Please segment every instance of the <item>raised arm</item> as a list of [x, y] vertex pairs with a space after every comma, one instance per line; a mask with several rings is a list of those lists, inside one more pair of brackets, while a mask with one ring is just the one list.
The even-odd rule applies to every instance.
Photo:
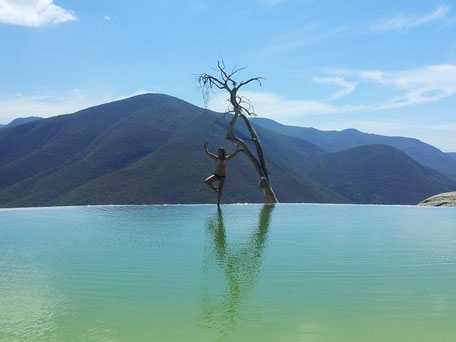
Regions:
[[239, 145], [237, 145], [237, 149], [236, 150], [233, 154], [226, 156], [226, 158], [224, 159], [229, 160], [233, 158], [233, 157], [237, 155], [237, 153], [241, 151]]
[[209, 152], [207, 148], [208, 141], [206, 141], [204, 145], [204, 147], [206, 154], [210, 157], [215, 160], [219, 158], [214, 154]]

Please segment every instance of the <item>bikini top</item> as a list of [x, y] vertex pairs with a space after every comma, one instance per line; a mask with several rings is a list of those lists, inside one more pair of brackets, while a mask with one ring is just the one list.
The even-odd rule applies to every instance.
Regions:
[[227, 160], [223, 160], [223, 161], [219, 159], [217, 159], [216, 164], [218, 166], [222, 165], [225, 166], [226, 166], [227, 162]]

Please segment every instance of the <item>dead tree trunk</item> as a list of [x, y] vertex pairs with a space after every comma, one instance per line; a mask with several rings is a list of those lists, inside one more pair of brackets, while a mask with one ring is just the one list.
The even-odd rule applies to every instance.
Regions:
[[[261, 84], [261, 78], [257, 77], [238, 83], [232, 79], [233, 75], [246, 68], [234, 68], [229, 75], [225, 70], [225, 66], [223, 60], [218, 62], [218, 67], [217, 72], [220, 74], [219, 78], [206, 74], [197, 75], [197, 79], [203, 90], [203, 95], [207, 101], [210, 90], [217, 88], [222, 90], [226, 90], [229, 94], [229, 100], [230, 106], [225, 114], [231, 113], [233, 116], [228, 126], [226, 138], [242, 148], [243, 152], [246, 154], [253, 165], [260, 179], [259, 186], [264, 198], [265, 204], [270, 204], [279, 203], [272, 188], [267, 165], [258, 135], [247, 116], [254, 116], [253, 107], [248, 99], [238, 95], [238, 90], [249, 83], [255, 81]], [[234, 135], [233, 130], [236, 123], [239, 118], [244, 122], [250, 134], [250, 138], [240, 138]], [[247, 142], [253, 143], [256, 151], [256, 156], [248, 147]]]

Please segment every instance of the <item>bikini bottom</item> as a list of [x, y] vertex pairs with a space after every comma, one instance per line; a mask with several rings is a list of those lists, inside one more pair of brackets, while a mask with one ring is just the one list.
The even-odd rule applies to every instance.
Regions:
[[224, 176], [226, 175], [218, 175], [214, 173], [214, 175], [217, 179], [218, 180], [219, 180], [226, 177]]

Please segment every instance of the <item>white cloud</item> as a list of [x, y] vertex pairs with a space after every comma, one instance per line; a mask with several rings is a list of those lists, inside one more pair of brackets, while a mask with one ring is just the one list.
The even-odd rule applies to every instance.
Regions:
[[106, 15], [105, 14], [104, 19], [107, 21], [111, 21], [112, 19], [110, 16]]
[[[357, 113], [364, 114], [376, 112], [385, 113], [390, 109], [399, 108], [433, 102], [456, 95], [456, 65], [447, 64], [420, 67], [415, 69], [394, 71], [365, 70], [325, 69], [326, 76], [312, 78], [318, 83], [339, 86], [343, 88], [329, 100], [321, 101], [310, 99], [289, 99], [276, 93], [248, 92], [240, 93], [249, 99], [255, 107], [255, 113], [259, 116], [273, 119], [284, 124], [302, 126], [304, 122], [308, 125], [327, 130], [339, 130], [349, 128], [355, 128], [366, 132], [387, 135], [409, 136], [421, 139], [445, 151], [456, 151], [456, 123], [452, 122], [430, 125], [423, 129], [423, 125], [408, 121], [394, 120], [383, 120], [380, 114], [376, 120], [346, 120], [347, 116], [337, 114], [350, 113]], [[374, 100], [350, 103], [346, 101], [342, 105], [331, 103], [335, 96], [353, 93], [350, 98], [354, 99], [358, 90], [362, 91], [364, 98], [383, 98], [383, 100]], [[222, 93], [217, 97], [212, 97], [208, 107], [214, 110], [222, 112], [227, 109], [226, 94]], [[311, 118], [310, 116], [336, 114], [328, 121], [322, 124], [323, 119]], [[315, 124], [311, 122], [321, 122]]]
[[440, 6], [432, 12], [427, 14], [419, 15], [412, 15], [398, 14], [391, 18], [385, 19], [371, 25], [370, 30], [374, 32], [397, 31], [399, 32], [408, 30], [418, 26], [432, 22], [440, 21], [447, 22], [452, 21], [449, 17], [449, 13], [451, 8], [450, 6]]
[[[336, 116], [324, 123], [320, 121], [324, 118], [316, 119], [319, 123], [312, 124], [310, 116], [319, 115], [350, 113], [365, 113], [385, 109], [384, 103], [335, 105], [330, 103], [312, 100], [294, 99], [289, 99], [274, 93], [250, 92], [245, 91], [240, 94], [250, 99], [255, 106], [255, 112], [262, 117], [267, 117], [289, 125], [301, 125], [305, 122], [320, 129], [338, 129], [355, 128], [365, 132], [389, 135], [409, 136], [418, 138], [446, 151], [456, 151], [456, 140], [454, 136], [456, 129], [456, 122], [434, 124], [423, 129], [422, 125], [413, 122], [397, 120], [393, 121], [387, 120], [383, 121], [380, 116], [377, 120], [345, 120], [346, 116]], [[24, 117], [32, 115], [46, 117], [74, 112], [92, 106], [151, 92], [146, 90], [139, 90], [128, 95], [120, 97], [108, 92], [101, 96], [93, 96], [91, 92], [76, 89], [59, 94], [55, 93], [37, 96], [0, 94], [0, 123], [5, 124], [18, 117]], [[218, 98], [214, 95], [208, 105], [210, 109], [222, 112], [227, 109], [226, 94], [220, 93]], [[360, 72], [349, 71], [345, 70], [346, 75], [350, 74], [361, 82]], [[384, 80], [381, 76], [373, 79]], [[380, 84], [380, 80], [374, 82]]]
[[[452, 15], [450, 6], [438, 6], [433, 12], [421, 15], [412, 15], [398, 14], [393, 17], [384, 19], [373, 23], [363, 23], [349, 24], [342, 26], [336, 26], [330, 29], [313, 22], [311, 22], [300, 27], [296, 27], [287, 33], [283, 34], [279, 34], [270, 38], [271, 43], [263, 49], [265, 53], [274, 54], [285, 53], [293, 50], [300, 49], [336, 39], [340, 40], [348, 37], [370, 35], [374, 33], [394, 31], [397, 32], [405, 32], [413, 28], [423, 25], [433, 23], [437, 23], [441, 25], [451, 25], [456, 23], [456, 17]], [[269, 8], [282, 2], [279, 0], [259, 0]]]
[[[239, 95], [246, 97], [253, 105], [258, 116], [270, 118], [281, 122], [290, 124], [299, 122], [302, 117], [312, 115], [350, 112], [364, 110], [366, 106], [356, 106], [352, 105], [338, 106], [318, 101], [310, 100], [291, 100], [274, 93], [268, 93], [247, 91], [243, 91]], [[223, 93], [218, 96], [211, 97], [208, 108], [215, 111], [224, 112], [227, 108], [228, 103], [224, 100], [220, 100], [226, 98]]]
[[452, 64], [442, 64], [436, 65], [426, 66], [414, 69], [388, 72], [377, 70], [367, 70], [361, 71], [357, 70], [337, 69], [324, 69], [328, 74], [342, 77], [355, 79], [358, 84], [365, 87], [372, 85], [384, 87], [388, 93], [394, 92], [395, 94], [390, 99], [383, 102], [371, 105], [374, 110], [396, 108], [438, 101], [442, 99], [456, 94], [456, 65]]
[[4, 95], [0, 97], [0, 122], [7, 123], [18, 117], [36, 116], [47, 117], [62, 114], [72, 113], [78, 110], [102, 103], [107, 99], [105, 98], [96, 99], [88, 97], [87, 93], [76, 89], [74, 90], [68, 91], [60, 95], [46, 95], [32, 96], [20, 94], [8, 95]]
[[140, 90], [139, 90], [130, 94], [116, 98], [114, 101], [116, 101], [124, 99], [135, 96], [140, 95], [151, 93], [155, 93], [154, 92], [142, 89]]
[[[255, 111], [257, 115], [275, 119], [288, 124], [299, 124], [301, 117], [313, 115], [379, 111], [438, 101], [442, 99], [456, 94], [456, 65], [445, 65], [427, 66], [411, 70], [387, 72], [377, 70], [363, 71], [332, 69], [326, 71], [337, 77], [314, 77], [313, 80], [319, 83], [339, 86], [343, 88], [332, 96], [331, 100], [349, 94], [355, 90], [355, 84], [366, 89], [363, 90], [373, 94], [377, 93], [391, 95], [386, 100], [368, 103], [348, 103], [340, 105], [333, 104], [328, 101], [318, 101], [311, 99], [288, 99], [278, 94], [246, 91], [240, 94], [249, 99], [255, 107]], [[210, 109], [222, 112], [227, 109], [227, 103], [223, 94], [219, 97], [213, 96], [208, 105]], [[353, 78], [347, 82], [346, 78]]]
[[55, 93], [45, 95], [33, 96], [18, 94], [6, 94], [0, 95], [0, 123], [8, 123], [12, 120], [19, 117], [36, 116], [47, 117], [64, 114], [72, 113], [92, 106], [123, 99], [133, 96], [148, 93], [146, 90], [140, 90], [126, 96], [119, 97], [112, 94], [106, 94], [99, 96], [93, 96], [90, 92], [76, 89], [57, 94]]
[[439, 148], [443, 151], [450, 152], [456, 152], [456, 138], [455, 140], [456, 132], [456, 122], [449, 122], [447, 123], [435, 124], [428, 127], [425, 130], [421, 129], [421, 132], [417, 134], [425, 134], [427, 135], [425, 139], [435, 146]]
[[350, 34], [350, 30], [344, 26], [329, 30], [322, 29], [318, 24], [311, 22], [299, 28], [295, 29], [291, 33], [278, 35], [273, 43], [265, 48], [263, 52], [270, 54], [276, 54], [285, 53], [294, 50], [303, 48], [324, 42], [333, 39], [342, 37], [345, 35]]
[[456, 134], [456, 122], [453, 122], [449, 123], [432, 125], [430, 128], [434, 130], [437, 130], [449, 132], [455, 132]]
[[330, 100], [334, 100], [345, 96], [351, 93], [352, 93], [356, 86], [356, 85], [357, 84], [346, 81], [344, 78], [340, 77], [313, 77], [313, 80], [318, 83], [323, 84], [337, 86], [342, 88], [334, 94], [330, 99]]
[[38, 27], [50, 24], [57, 24], [69, 21], [77, 21], [78, 19], [72, 12], [65, 9], [54, 4], [52, 0], [0, 0], [0, 23], [18, 25], [32, 27]]
[[342, 120], [340, 121], [331, 121], [321, 124], [312, 125], [312, 127], [323, 130], [342, 130], [350, 128], [354, 128], [363, 132], [391, 136], [398, 136], [415, 138], [432, 145], [443, 151], [456, 151], [456, 139], [453, 138], [456, 131], [456, 123], [450, 123], [427, 126], [424, 130], [423, 125], [414, 121], [396, 120]]
[[387, 109], [438, 101], [439, 100], [456, 94], [456, 65], [443, 64], [443, 65], [426, 66], [421, 68], [410, 70], [392, 72], [372, 71], [362, 71], [358, 73], [359, 79], [374, 82], [387, 87], [391, 87], [401, 93], [383, 104], [379, 105], [379, 109]]
[[[354, 105], [336, 106], [322, 102], [307, 100], [290, 100], [276, 94], [272, 93], [243, 92], [242, 95], [248, 97], [255, 106], [255, 111], [258, 116], [273, 119], [283, 124], [301, 126], [305, 123], [306, 126], [311, 126], [323, 130], [342, 130], [350, 128], [354, 128], [363, 132], [372, 133], [390, 136], [404, 136], [416, 138], [431, 144], [444, 151], [456, 151], [456, 139], [453, 138], [456, 131], [456, 123], [450, 123], [435, 125], [423, 129], [422, 125], [416, 122], [401, 120], [384, 120], [380, 117], [376, 120], [346, 120], [344, 116], [331, 117], [332, 120], [324, 121], [324, 123], [317, 119], [316, 122], [310, 117], [319, 114], [340, 114], [350, 112], [366, 113], [381, 109], [381, 105], [376, 104], [368, 105]], [[225, 111], [227, 106], [226, 97], [224, 93], [220, 93], [218, 97], [212, 97], [208, 107], [213, 110], [221, 112]]]

